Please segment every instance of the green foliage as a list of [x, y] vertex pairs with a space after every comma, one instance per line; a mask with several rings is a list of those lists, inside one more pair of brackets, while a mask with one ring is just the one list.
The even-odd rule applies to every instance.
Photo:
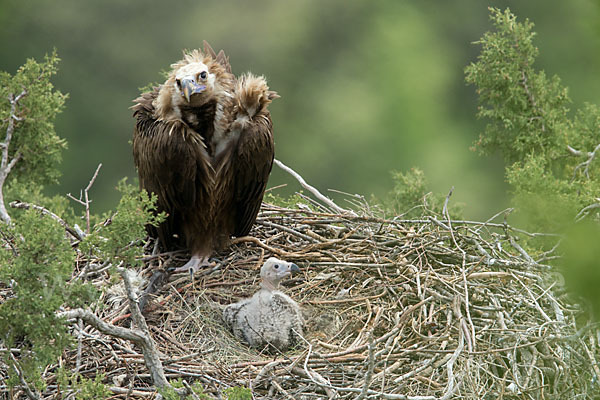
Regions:
[[[599, 157], [594, 156], [596, 151], [600, 154], [600, 107], [586, 103], [571, 116], [567, 107], [570, 102], [565, 89], [556, 76], [549, 80], [543, 71], [536, 71], [533, 66], [539, 51], [533, 44], [532, 24], [528, 21], [518, 22], [511, 12], [491, 9], [491, 18], [495, 26], [495, 32], [486, 33], [479, 43], [483, 47], [477, 61], [466, 68], [466, 82], [476, 85], [480, 105], [478, 115], [490, 121], [475, 147], [487, 154], [498, 149], [507, 161], [506, 178], [511, 187], [514, 205], [521, 210], [519, 225], [530, 229], [563, 233], [565, 238], [560, 249], [563, 253], [562, 272], [571, 291], [589, 301], [597, 313], [600, 309], [598, 261], [600, 254], [597, 242], [600, 235], [600, 202]], [[549, 243], [540, 243], [539, 239], [528, 238], [525, 246], [533, 253], [537, 244], [547, 248]]]
[[164, 213], [156, 214], [156, 194], [151, 196], [145, 191], [141, 191], [135, 186], [127, 184], [125, 177], [119, 183], [117, 188], [122, 197], [114, 213], [110, 212], [104, 215], [103, 222], [96, 225], [92, 233], [87, 235], [80, 245], [81, 250], [86, 254], [94, 254], [103, 260], [116, 265], [122, 262], [126, 265], [131, 266], [140, 265], [143, 249], [140, 245], [142, 240], [146, 235], [145, 229], [146, 225], [157, 226], [165, 217]]
[[[251, 390], [245, 387], [237, 386], [228, 388], [223, 391], [227, 400], [249, 400], [253, 399]], [[184, 387], [181, 377], [176, 380], [171, 381], [172, 388], [168, 387], [159, 389], [159, 393], [167, 400], [181, 400], [182, 398], [176, 391], [175, 389], [180, 389]], [[190, 386], [196, 397], [189, 395], [185, 397], [185, 400], [191, 400], [195, 398], [203, 400], [207, 400], [211, 398], [204, 392], [204, 388], [200, 382], [195, 382]]]
[[238, 386], [234, 387], [231, 387], [224, 390], [224, 394], [227, 396], [227, 400], [252, 400], [252, 392], [249, 388]]
[[[398, 212], [402, 211], [406, 211], [410, 208], [424, 203], [428, 192], [427, 187], [427, 182], [423, 171], [417, 168], [412, 168], [409, 172], [405, 173], [393, 170], [392, 175], [394, 182], [394, 188], [390, 194], [392, 203], [391, 207]], [[413, 209], [407, 212], [409, 215], [418, 213], [418, 211]]]
[[50, 79], [57, 71], [58, 57], [55, 50], [51, 55], [45, 57], [44, 62], [39, 63], [30, 58], [13, 76], [6, 72], [0, 72], [0, 130], [2, 138], [6, 137], [11, 111], [9, 96], [15, 97], [25, 91], [25, 95], [21, 98], [16, 107], [15, 114], [21, 121], [16, 121], [12, 139], [9, 149], [9, 158], [21, 157], [11, 175], [13, 179], [23, 179], [35, 184], [55, 183], [60, 175], [58, 166], [62, 158], [61, 151], [66, 148], [66, 142], [57, 135], [54, 128], [54, 121], [56, 117], [62, 110], [67, 96], [54, 89]]
[[300, 205], [307, 207], [312, 210], [312, 206], [305, 198], [301, 197], [302, 191], [301, 191], [288, 196], [284, 196], [276, 194], [269, 192], [264, 195], [263, 201], [270, 204], [281, 207], [286, 208], [296, 208]]
[[58, 383], [62, 390], [62, 391], [69, 390], [75, 393], [75, 399], [80, 400], [86, 400], [107, 399], [113, 394], [102, 382], [105, 378], [105, 374], [100, 373], [94, 377], [94, 379], [85, 378], [81, 374], [77, 373], [70, 374], [70, 372], [62, 368], [57, 372]]
[[547, 78], [543, 71], [536, 71], [533, 65], [539, 51], [533, 44], [534, 32], [532, 32], [533, 24], [527, 20], [522, 23], [516, 22], [516, 17], [508, 9], [503, 12], [492, 7], [490, 15], [497, 31], [485, 33], [482, 39], [476, 43], [481, 45], [482, 49], [477, 61], [466, 68], [466, 81], [477, 86], [479, 101], [478, 116], [490, 121], [475, 147], [487, 154], [499, 149], [508, 162], [515, 162], [534, 152], [550, 163], [563, 154], [566, 144], [564, 133], [570, 124], [567, 118], [569, 99], [566, 88], [562, 87], [558, 77]]
[[[423, 171], [418, 168], [413, 168], [408, 172], [404, 173], [396, 171], [392, 172], [394, 186], [387, 199], [384, 203], [387, 212], [396, 215], [400, 214], [408, 218], [418, 217], [432, 212], [440, 214], [442, 213], [445, 200], [445, 196], [439, 193], [432, 193], [429, 189], [429, 184]], [[453, 218], [459, 218], [462, 214], [462, 205], [449, 202], [448, 211]]]
[[[592, 162], [587, 170], [581, 165], [587, 158], [587, 153], [593, 150], [600, 142], [600, 112], [597, 106], [587, 104], [577, 112], [575, 118], [569, 117], [567, 88], [562, 86], [558, 77], [547, 78], [545, 73], [533, 68], [539, 50], [533, 45], [533, 24], [528, 21], [519, 22], [509, 10], [490, 9], [495, 31], [486, 33], [478, 43], [482, 49], [477, 61], [466, 68], [466, 81], [476, 86], [479, 97], [478, 116], [490, 121], [474, 147], [487, 154], [499, 150], [507, 162], [506, 177], [512, 191], [514, 204], [528, 223], [528, 228], [549, 231], [556, 231], [571, 223], [584, 207], [597, 201], [600, 185], [598, 178], [598, 162]], [[568, 145], [583, 153], [579, 156], [570, 154]], [[598, 219], [598, 213], [591, 211], [591, 216]]]
[[[182, 398], [173, 388], [180, 389], [184, 387], [181, 377], [177, 379], [170, 381], [172, 387], [159, 388], [159, 393], [167, 400], [182, 400]], [[197, 399], [204, 400], [208, 400], [211, 398], [204, 393], [204, 388], [200, 382], [195, 382], [190, 386], [195, 395], [195, 397], [190, 394], [186, 396], [183, 400], [192, 400]]]
[[[7, 347], [19, 347], [21, 351], [18, 366], [24, 373], [24, 379], [39, 391], [45, 386], [40, 373], [57, 358], [72, 341], [64, 321], [55, 316], [60, 307], [78, 307], [89, 303], [97, 293], [93, 286], [70, 280], [73, 272], [76, 251], [67, 240], [64, 227], [50, 217], [33, 210], [19, 211], [13, 216], [11, 224], [0, 225], [0, 281], [11, 288], [11, 296], [0, 304], [0, 341]], [[69, 222], [76, 220], [72, 209], [65, 198], [57, 196], [50, 198], [44, 195], [42, 184], [57, 181], [61, 150], [67, 145], [54, 132], [54, 118], [62, 108], [65, 96], [54, 90], [48, 78], [56, 73], [57, 56], [54, 52], [42, 64], [30, 59], [13, 77], [6, 73], [0, 73], [0, 115], [5, 133], [10, 131], [8, 123], [12, 113], [15, 123], [7, 158], [17, 160], [8, 180], [0, 179], [0, 192], [6, 198], [23, 200], [45, 207]], [[157, 225], [164, 215], [155, 215], [154, 198], [122, 180], [119, 184], [121, 199], [115, 212], [105, 216], [79, 245], [79, 250], [88, 256], [96, 256], [115, 265], [122, 262], [129, 266], [139, 264], [142, 250], [139, 244], [146, 235], [145, 228], [146, 224]], [[75, 375], [65, 378], [67, 386], [75, 388], [77, 399], [90, 399], [109, 396], [99, 377], [91, 381]], [[8, 368], [11, 386], [20, 383], [12, 368]], [[17, 103], [12, 104], [7, 99], [23, 94]], [[10, 366], [13, 362], [7, 354], [6, 361]], [[101, 219], [92, 215], [93, 220]]]
[[[12, 199], [23, 201], [41, 206], [51, 211], [65, 220], [74, 223], [81, 221], [76, 216], [74, 211], [69, 201], [65, 196], [57, 195], [49, 197], [45, 194], [43, 186], [27, 180], [18, 180], [14, 179], [4, 188], [5, 198], [12, 200]], [[19, 214], [21, 210], [14, 210], [13, 214]]]
[[12, 226], [0, 226], [2, 241], [0, 248], [0, 281], [12, 286], [13, 296], [0, 304], [0, 337], [7, 347], [19, 346], [22, 350], [20, 362], [28, 379], [39, 389], [43, 386], [39, 376], [41, 367], [55, 361], [71, 340], [62, 321], [53, 314], [64, 304], [74, 306], [90, 300], [94, 292], [90, 286], [75, 282], [68, 282], [71, 276], [74, 259], [74, 253], [69, 243], [65, 238], [64, 228], [55, 221], [35, 211], [26, 211], [17, 217]]
[[600, 268], [598, 268], [598, 261], [600, 258], [600, 248], [598, 245], [598, 238], [600, 238], [600, 225], [591, 221], [583, 221], [582, 223], [575, 226], [570, 227], [565, 236], [565, 240], [562, 247], [564, 254], [564, 259], [569, 261], [562, 265], [562, 272], [565, 277], [566, 283], [571, 292], [588, 300], [594, 311], [596, 320], [600, 319], [600, 296], [598, 296], [598, 284], [600, 281]]

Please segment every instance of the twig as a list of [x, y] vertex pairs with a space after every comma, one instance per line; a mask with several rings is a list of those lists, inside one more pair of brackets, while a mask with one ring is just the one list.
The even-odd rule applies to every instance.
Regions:
[[[451, 196], [453, 192], [454, 188], [454, 186], [452, 186], [450, 190], [445, 199], [443, 206], [442, 214], [444, 215], [448, 215], [448, 203]], [[449, 217], [448, 218], [449, 220]]]
[[83, 321], [80, 319], [77, 320], [78, 332], [77, 339], [78, 343], [77, 344], [77, 348], [76, 363], [75, 372], [78, 372], [81, 368], [82, 356], [82, 352], [83, 330]]
[[368, 356], [368, 364], [367, 373], [366, 373], [362, 390], [356, 400], [363, 400], [367, 395], [373, 374], [375, 359], [374, 355], [375, 353], [374, 349], [374, 345], [372, 337], [371, 332], [369, 332]]
[[8, 352], [13, 363], [12, 365], [18, 377], [20, 382], [28, 397], [32, 400], [40, 400], [39, 394], [34, 392], [29, 385], [25, 379], [23, 370], [21, 369], [20, 364], [11, 351]]
[[274, 163], [283, 170], [293, 176], [301, 185], [304, 188], [314, 195], [318, 199], [334, 210], [339, 213], [344, 214], [357, 215], [353, 211], [342, 208], [338, 206], [330, 199], [322, 194], [315, 188], [307, 183], [299, 174], [289, 167], [284, 164], [275, 158]]
[[86, 234], [90, 234], [90, 205], [91, 201], [89, 198], [89, 191], [94, 183], [98, 175], [99, 171], [102, 166], [102, 163], [100, 163], [94, 173], [88, 184], [84, 190], [83, 197], [82, 201], [81, 194], [79, 199], [76, 198], [69, 193], [66, 196], [77, 202], [85, 207], [86, 219]]
[[67, 232], [77, 240], [81, 240], [83, 239], [76, 230], [72, 228], [61, 218], [57, 215], [45, 208], [41, 206], [29, 203], [18, 201], [14, 201], [10, 203], [10, 207], [14, 208], [25, 209], [32, 209], [36, 210], [40, 212], [44, 215], [48, 215], [55, 220], [64, 227]]
[[186, 382], [188, 381], [183, 380], [182, 382], [184, 386], [187, 391], [186, 395], [191, 395], [193, 399], [194, 400], [200, 400], [200, 399], [193, 390], [191, 386]]
[[573, 155], [579, 157], [586, 156], [587, 160], [579, 164], [574, 168], [573, 175], [571, 182], [573, 182], [576, 176], [577, 171], [582, 168], [584, 168], [583, 172], [586, 178], [590, 179], [589, 172], [589, 168], [592, 162], [595, 158], [597, 153], [600, 148], [600, 144], [598, 144], [592, 152], [585, 152], [575, 149], [567, 144], [567, 150]]
[[597, 202], [599, 203], [594, 203], [587, 206], [580, 210], [576, 216], [575, 219], [576, 222], [580, 222], [582, 220], [588, 215], [591, 210], [598, 208], [600, 208], [600, 199], [596, 198]]
[[296, 400], [284, 389], [279, 384], [276, 380], [272, 380], [271, 383], [281, 394], [283, 394], [286, 399], [291, 400]]

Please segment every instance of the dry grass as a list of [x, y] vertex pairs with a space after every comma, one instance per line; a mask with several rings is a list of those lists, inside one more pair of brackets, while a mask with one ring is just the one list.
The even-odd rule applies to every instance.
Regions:
[[[438, 215], [418, 220], [386, 220], [374, 217], [364, 206], [358, 216], [333, 212], [319, 205], [284, 208], [265, 203], [250, 237], [237, 239], [228, 251], [220, 254], [221, 267], [192, 281], [186, 274], [174, 276], [150, 303], [146, 314], [150, 330], [161, 351], [167, 377], [201, 381], [207, 393], [218, 398], [228, 386], [250, 386], [255, 398], [291, 399], [366, 398], [399, 399], [591, 399], [597, 396], [598, 342], [596, 325], [577, 326], [575, 320], [583, 312], [568, 300], [552, 268], [545, 264], [552, 254], [541, 254], [536, 261], [519, 246], [518, 238], [527, 234], [495, 220], [484, 223], [448, 220]], [[272, 255], [298, 263], [303, 274], [285, 282], [285, 292], [301, 304], [307, 323], [304, 343], [287, 353], [271, 354], [251, 349], [238, 342], [224, 327], [220, 318], [221, 306], [251, 295], [258, 288], [258, 271], [264, 259]], [[118, 398], [153, 397], [149, 379], [140, 351], [128, 342], [103, 335], [89, 327], [82, 333], [80, 373], [91, 378], [101, 371]], [[113, 303], [95, 311], [106, 321], [129, 327], [127, 306]], [[149, 276], [152, 270], [185, 261], [182, 256], [165, 255], [148, 261], [142, 274]], [[77, 350], [64, 355], [62, 363], [75, 367]], [[106, 285], [106, 271], [93, 278], [99, 286]], [[52, 385], [52, 369], [45, 376]]]

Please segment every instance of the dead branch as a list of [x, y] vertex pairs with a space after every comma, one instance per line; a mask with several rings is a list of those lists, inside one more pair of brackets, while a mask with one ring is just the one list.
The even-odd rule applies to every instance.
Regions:
[[76, 202], [84, 206], [86, 215], [86, 234], [90, 234], [90, 207], [91, 201], [89, 198], [89, 191], [94, 183], [98, 175], [99, 171], [102, 166], [102, 163], [100, 163], [94, 173], [88, 184], [84, 190], [82, 195], [81, 192], [79, 199], [75, 198], [71, 193], [68, 193], [67, 196]]
[[28, 397], [32, 400], [39, 400], [40, 398], [39, 394], [34, 391], [27, 382], [24, 377], [24, 373], [18, 361], [11, 351], [7, 351], [10, 357], [12, 362], [12, 366], [19, 379], [20, 383]]
[[600, 144], [598, 144], [592, 152], [586, 152], [575, 149], [568, 145], [567, 146], [567, 150], [573, 155], [577, 157], [588, 157], [585, 161], [581, 163], [576, 166], [573, 172], [573, 176], [571, 182], [575, 179], [577, 171], [583, 168], [583, 172], [587, 179], [590, 179], [589, 173], [589, 169], [591, 164], [595, 158], [597, 153], [600, 149]]
[[57, 215], [52, 212], [41, 206], [29, 203], [18, 201], [14, 201], [10, 203], [10, 207], [14, 208], [25, 209], [33, 209], [38, 211], [44, 215], [47, 215], [58, 222], [71, 236], [77, 240], [81, 241], [83, 239], [79, 233], [74, 229], [69, 226], [64, 220]]
[[353, 211], [342, 208], [336, 205], [332, 200], [320, 193], [317, 189], [310, 185], [295, 171], [278, 160], [274, 158], [274, 163], [283, 170], [293, 176], [300, 184], [304, 188], [314, 195], [318, 200], [326, 204], [330, 208], [339, 213], [343, 214], [356, 215]]
[[22, 155], [19, 151], [10, 159], [9, 151], [16, 122], [22, 121], [21, 117], [17, 116], [17, 109], [18, 103], [23, 97], [27, 95], [27, 89], [23, 88], [22, 92], [16, 96], [12, 93], [9, 94], [8, 99], [11, 105], [8, 121], [5, 139], [0, 144], [2, 151], [0, 162], [0, 217], [5, 223], [9, 224], [11, 220], [10, 216], [7, 211], [4, 202], [4, 184], [9, 174], [16, 164], [21, 159]]
[[152, 381], [157, 388], [171, 387], [165, 375], [158, 351], [154, 342], [151, 337], [144, 318], [139, 310], [137, 303], [137, 294], [132, 286], [127, 268], [117, 267], [124, 281], [132, 317], [138, 329], [124, 328], [107, 323], [88, 310], [78, 309], [68, 311], [60, 312], [57, 315], [68, 320], [82, 320], [87, 324], [92, 326], [101, 332], [112, 337], [124, 339], [133, 342], [141, 348], [144, 358], [146, 366], [150, 372]]

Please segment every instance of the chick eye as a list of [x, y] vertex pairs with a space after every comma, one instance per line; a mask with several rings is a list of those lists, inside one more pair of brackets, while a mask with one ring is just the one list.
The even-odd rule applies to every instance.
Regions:
[[207, 77], [207, 73], [206, 71], [202, 71], [199, 76], [200, 76], [201, 79], [206, 79]]
[[275, 264], [274, 267], [274, 269], [279, 269], [279, 265], [277, 264]]
[[181, 89], [181, 83], [180, 79], [176, 79], [176, 84], [179, 89]]

